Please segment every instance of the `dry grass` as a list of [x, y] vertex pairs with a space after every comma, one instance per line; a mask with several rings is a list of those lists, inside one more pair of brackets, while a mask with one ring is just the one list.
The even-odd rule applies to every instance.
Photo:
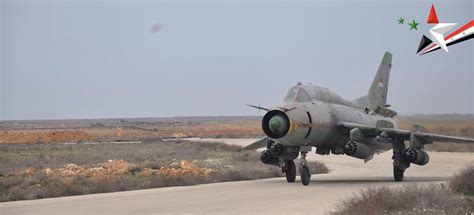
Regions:
[[116, 119], [80, 120], [53, 120], [31, 121], [0, 121], [0, 144], [25, 144], [48, 143], [81, 142], [96, 141], [100, 142], [111, 141], [152, 140], [157, 140], [165, 138], [186, 137], [201, 137], [220, 138], [225, 137], [229, 138], [258, 137], [262, 136], [259, 117], [187, 117], [182, 118]]
[[[332, 214], [410, 214], [470, 214], [474, 213], [474, 197], [472, 196], [474, 189], [472, 182], [474, 179], [474, 167], [472, 166], [453, 177], [449, 182], [449, 187], [444, 184], [417, 185], [413, 185], [391, 188], [386, 186], [375, 188], [370, 188], [362, 191], [358, 194], [350, 198], [343, 200], [337, 205], [338, 211]], [[472, 195], [467, 196], [463, 194]]]
[[[278, 167], [266, 165], [260, 162], [259, 153], [255, 151], [243, 151], [237, 146], [233, 146], [221, 143], [208, 143], [181, 141], [154, 141], [140, 144], [123, 143], [119, 144], [76, 144], [72, 145], [58, 144], [26, 145], [0, 145], [0, 197], [0, 201], [7, 201], [65, 196], [130, 190], [174, 186], [180, 186], [229, 181], [250, 180], [284, 176]], [[59, 171], [72, 163], [83, 168], [94, 168], [110, 159], [117, 160], [121, 159], [130, 164], [126, 171], [98, 177], [92, 177], [86, 174], [69, 174], [68, 179]], [[165, 171], [157, 171], [164, 168], [173, 170], [173, 164], [182, 160], [191, 161], [198, 167], [211, 170], [212, 174], [196, 174], [179, 171], [180, 167], [171, 172], [179, 174], [169, 174]], [[312, 173], [327, 173], [327, 169], [322, 163], [312, 163]], [[49, 172], [48, 168], [54, 170]]]
[[470, 166], [463, 170], [452, 178], [449, 183], [450, 188], [456, 192], [466, 195], [474, 196], [474, 166]]
[[424, 186], [418, 185], [412, 185], [396, 188], [383, 187], [366, 189], [356, 196], [352, 198], [343, 201], [337, 206], [338, 210], [335, 214], [361, 215], [372, 214], [470, 214], [474, 209], [474, 199], [457, 194], [444, 186], [440, 185], [428, 185]]
[[434, 143], [425, 145], [425, 149], [428, 151], [447, 152], [474, 152], [474, 144], [464, 143], [446, 143], [436, 142]]

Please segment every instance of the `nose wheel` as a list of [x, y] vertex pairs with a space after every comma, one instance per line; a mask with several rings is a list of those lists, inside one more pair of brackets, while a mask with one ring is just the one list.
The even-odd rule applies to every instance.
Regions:
[[302, 151], [301, 154], [300, 172], [301, 181], [304, 186], [305, 186], [309, 185], [311, 177], [311, 176], [307, 163], [306, 156], [307, 152]]
[[287, 181], [288, 182], [290, 183], [295, 182], [296, 178], [296, 168], [295, 164], [293, 160], [287, 160], [285, 164], [285, 173]]

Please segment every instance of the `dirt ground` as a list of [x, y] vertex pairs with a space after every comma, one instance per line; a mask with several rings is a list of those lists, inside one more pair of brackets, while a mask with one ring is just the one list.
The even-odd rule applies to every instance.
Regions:
[[182, 160], [178, 162], [173, 162], [165, 167], [163, 166], [158, 169], [150, 168], [140, 168], [138, 164], [128, 162], [121, 159], [122, 160], [109, 160], [103, 163], [96, 165], [77, 165], [72, 163], [67, 164], [60, 168], [47, 168], [29, 167], [10, 174], [10, 176], [16, 176], [31, 177], [38, 173], [42, 173], [46, 175], [58, 175], [61, 179], [63, 183], [68, 184], [73, 183], [75, 178], [80, 177], [85, 178], [92, 182], [97, 182], [109, 179], [112, 179], [116, 177], [129, 172], [133, 172], [140, 176], [149, 176], [158, 174], [170, 177], [174, 177], [182, 175], [190, 175], [211, 176], [218, 171], [210, 168], [201, 167], [197, 164], [198, 160], [190, 161]]
[[[142, 189], [177, 186], [182, 186], [230, 181], [249, 180], [277, 177], [282, 177], [282, 172], [278, 167], [264, 164], [259, 160], [259, 152], [250, 150], [241, 150], [240, 146], [232, 145], [216, 142], [198, 142], [179, 140], [161, 141], [88, 144], [60, 144], [56, 143], [42, 144], [6, 144], [0, 145], [0, 201], [10, 201], [68, 196]], [[309, 165], [315, 173], [324, 173], [329, 171], [321, 162], [310, 161]]]
[[161, 119], [126, 119], [106, 120], [72, 120], [28, 121], [8, 121], [0, 122], [0, 144], [31, 144], [54, 143], [70, 143], [120, 141], [145, 140], [157, 140], [167, 138], [198, 137], [210, 137], [214, 138], [225, 137], [257, 137], [262, 136], [260, 125], [260, 119], [257, 117], [247, 117], [197, 118], [177, 118], [173, 120], [169, 118]]

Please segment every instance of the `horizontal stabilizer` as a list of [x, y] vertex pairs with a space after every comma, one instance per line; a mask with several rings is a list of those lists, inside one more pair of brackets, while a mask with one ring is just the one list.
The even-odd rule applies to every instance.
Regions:
[[397, 115], [398, 114], [397, 112], [390, 109], [382, 106], [379, 106], [373, 111], [383, 116], [388, 117], [393, 117]]

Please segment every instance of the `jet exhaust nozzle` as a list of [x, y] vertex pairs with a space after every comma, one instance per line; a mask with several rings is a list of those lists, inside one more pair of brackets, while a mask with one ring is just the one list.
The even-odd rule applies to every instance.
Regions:
[[354, 141], [350, 141], [345, 145], [344, 149], [344, 153], [345, 151], [346, 155], [361, 159], [365, 159], [369, 157], [371, 154], [371, 152], [368, 146], [364, 144]]
[[408, 150], [407, 148], [406, 154], [407, 158], [411, 163], [422, 166], [427, 164], [429, 161], [429, 154], [424, 151], [420, 149], [410, 148]]
[[266, 135], [271, 138], [276, 139], [283, 137], [289, 132], [290, 128], [290, 120], [286, 114], [282, 111], [278, 110], [272, 110], [268, 112], [267, 112], [263, 118], [262, 123], [262, 128], [265, 134]]

